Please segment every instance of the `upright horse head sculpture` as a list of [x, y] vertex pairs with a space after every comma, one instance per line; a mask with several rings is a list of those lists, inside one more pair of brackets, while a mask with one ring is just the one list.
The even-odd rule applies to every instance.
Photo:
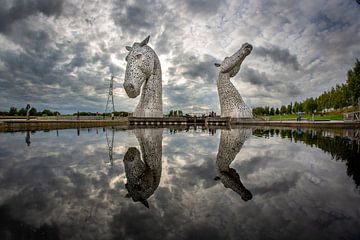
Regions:
[[215, 66], [218, 68], [219, 72], [217, 83], [218, 92], [220, 101], [221, 115], [222, 117], [243, 118], [251, 118], [253, 117], [251, 109], [246, 105], [241, 96], [234, 86], [230, 81], [230, 78], [235, 76], [239, 71], [241, 65], [243, 61], [251, 52], [253, 48], [250, 44], [244, 43], [240, 49], [230, 57], [226, 57], [221, 64], [215, 62]]
[[127, 94], [131, 98], [135, 98], [140, 94], [142, 85], [142, 94], [138, 105], [134, 113], [134, 117], [163, 117], [162, 104], [162, 76], [160, 62], [157, 55], [152, 48], [147, 45], [151, 36], [147, 36], [141, 43], [135, 42], [132, 47], [126, 45], [126, 48], [129, 52], [126, 58], [127, 63], [125, 75], [124, 88]]

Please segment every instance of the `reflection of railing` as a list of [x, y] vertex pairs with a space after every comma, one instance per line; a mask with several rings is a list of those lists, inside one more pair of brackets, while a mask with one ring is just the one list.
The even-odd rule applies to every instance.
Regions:
[[353, 140], [355, 140], [359, 142], [359, 146], [360, 144], [360, 129], [348, 129], [343, 132], [345, 132], [345, 136], [350, 139]]
[[[105, 118], [101, 115], [102, 116], [98, 115], [100, 116], [79, 116], [79, 118], [76, 117], [78, 116], [54, 116], [38, 117], [39, 120], [108, 120], [112, 119], [111, 117], [107, 116]], [[117, 119], [128, 119], [125, 117], [114, 117], [115, 121]]]

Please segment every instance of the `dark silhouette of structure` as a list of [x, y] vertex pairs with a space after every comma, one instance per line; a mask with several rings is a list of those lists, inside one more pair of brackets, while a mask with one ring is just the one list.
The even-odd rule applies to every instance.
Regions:
[[141, 153], [137, 148], [133, 147], [129, 148], [124, 157], [125, 172], [126, 174], [127, 182], [125, 186], [128, 192], [127, 197], [131, 197], [136, 202], [140, 202], [149, 208], [149, 205], [147, 200], [155, 191], [159, 185], [161, 176], [162, 166], [162, 129], [135, 129], [134, 132], [140, 145]]
[[230, 167], [230, 165], [234, 160], [237, 154], [238, 154], [247, 138], [251, 135], [251, 129], [236, 129], [228, 130], [222, 129], [218, 153], [217, 155], [216, 164], [218, 175], [214, 180], [221, 180], [224, 186], [231, 189], [240, 195], [243, 200], [246, 201], [252, 199], [252, 195], [250, 191], [241, 183], [240, 177], [236, 170]]

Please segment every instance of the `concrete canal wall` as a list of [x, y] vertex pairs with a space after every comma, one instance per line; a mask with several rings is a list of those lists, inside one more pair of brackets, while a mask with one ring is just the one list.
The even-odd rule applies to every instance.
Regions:
[[0, 131], [12, 131], [35, 130], [45, 130], [71, 128], [85, 128], [94, 127], [119, 126], [125, 129], [131, 126], [131, 128], [151, 126], [154, 127], [165, 127], [177, 125], [190, 125], [221, 126], [231, 127], [236, 125], [243, 126], [262, 126], [285, 127], [296, 127], [319, 128], [360, 128], [360, 121], [268, 121], [252, 119], [247, 119], [215, 118], [195, 118], [175, 117], [153, 118], [148, 118], [123, 117], [112, 119], [109, 118], [105, 119], [99, 118], [61, 119], [57, 118], [45, 119], [44, 118], [25, 120], [27, 119], [0, 119]]
[[113, 120], [109, 119], [93, 120], [82, 119], [76, 120], [62, 120], [36, 119], [25, 120], [21, 119], [12, 119], [0, 120], [0, 131], [12, 131], [35, 130], [49, 130], [54, 129], [77, 128], [88, 128], [93, 127], [116, 126], [122, 126], [126, 127], [128, 124], [127, 118], [118, 118]]
[[253, 120], [247, 120], [231, 119], [231, 125], [252, 126], [263, 126], [284, 127], [297, 127], [318, 128], [360, 128], [360, 121], [310, 121], [312, 120], [306, 121], [275, 121]]

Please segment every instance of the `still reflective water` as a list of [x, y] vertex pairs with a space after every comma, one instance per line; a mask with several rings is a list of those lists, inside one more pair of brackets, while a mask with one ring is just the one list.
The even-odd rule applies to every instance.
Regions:
[[95, 128], [78, 130], [73, 129], [43, 132], [0, 133], [0, 239], [360, 239], [360, 147], [358, 138], [359, 130], [322, 130], [246, 128], [228, 130], [197, 128], [180, 130], [168, 129], [148, 129], [124, 130]]

